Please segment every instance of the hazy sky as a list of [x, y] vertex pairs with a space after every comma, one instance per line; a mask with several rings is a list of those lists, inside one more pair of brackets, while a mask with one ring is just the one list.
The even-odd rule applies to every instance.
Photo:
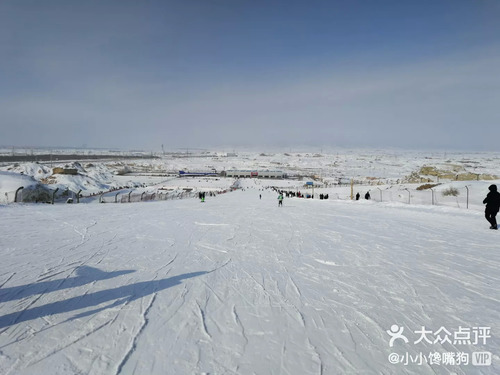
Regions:
[[0, 146], [66, 146], [111, 147], [155, 150], [180, 147], [305, 146], [387, 147], [498, 150], [500, 140], [500, 1], [496, 0], [299, 0], [0, 0]]

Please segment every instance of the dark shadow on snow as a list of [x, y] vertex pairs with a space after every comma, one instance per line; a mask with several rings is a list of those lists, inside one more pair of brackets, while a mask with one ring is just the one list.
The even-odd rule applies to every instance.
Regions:
[[115, 301], [107, 306], [98, 308], [94, 310], [81, 313], [71, 318], [74, 319], [89, 315], [103, 310], [139, 299], [165, 289], [181, 284], [182, 280], [203, 275], [210, 272], [203, 271], [201, 272], [194, 272], [159, 280], [140, 282], [115, 288], [87, 294], [29, 309], [5, 315], [0, 318], [0, 328], [4, 328], [18, 323], [56, 314], [65, 313], [99, 305], [109, 301]]
[[81, 266], [76, 269], [76, 276], [67, 278], [48, 281], [37, 282], [30, 284], [20, 286], [4, 288], [0, 288], [0, 302], [4, 302], [22, 299], [34, 295], [54, 292], [55, 291], [82, 286], [95, 281], [106, 280], [136, 271], [131, 270], [124, 270], [111, 272], [107, 272], [88, 266]]

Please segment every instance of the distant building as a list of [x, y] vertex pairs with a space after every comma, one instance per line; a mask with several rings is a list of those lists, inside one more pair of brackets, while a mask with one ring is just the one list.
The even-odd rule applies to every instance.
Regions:
[[281, 179], [287, 177], [283, 171], [271, 171], [267, 170], [263, 171], [249, 170], [228, 170], [224, 173], [226, 173], [226, 177], [245, 178], [262, 178], [277, 179]]
[[237, 153], [233, 152], [218, 152], [215, 154], [219, 157], [236, 157], [238, 156]]
[[78, 173], [78, 169], [66, 168], [55, 167], [54, 169], [53, 167], [53, 174], [72, 175], [77, 175]]
[[213, 176], [218, 176], [218, 174], [215, 170], [209, 171], [198, 171], [196, 172], [179, 170], [179, 177], [194, 177]]

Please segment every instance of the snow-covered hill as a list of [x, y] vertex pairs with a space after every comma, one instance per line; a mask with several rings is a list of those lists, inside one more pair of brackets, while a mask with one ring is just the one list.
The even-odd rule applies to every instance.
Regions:
[[[499, 232], [489, 230], [481, 212], [454, 208], [365, 201], [286, 199], [282, 208], [278, 208], [276, 193], [251, 188], [208, 198], [205, 203], [190, 199], [139, 204], [93, 205], [13, 205], [0, 207], [0, 373], [5, 374], [404, 374], [500, 374], [500, 288]], [[474, 366], [481, 358], [476, 352], [493, 353], [492, 365]]]

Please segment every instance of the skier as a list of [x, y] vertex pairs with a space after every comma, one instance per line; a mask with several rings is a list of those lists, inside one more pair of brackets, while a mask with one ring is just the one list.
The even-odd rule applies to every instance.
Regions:
[[359, 200], [360, 196], [360, 194], [358, 191], [356, 195], [356, 200]]
[[368, 200], [371, 198], [370, 195], [370, 194], [368, 191], [365, 195], [365, 199]]
[[283, 195], [280, 193], [278, 197], [278, 206], [282, 206], [283, 200]]
[[500, 206], [500, 194], [497, 190], [497, 186], [493, 184], [489, 186], [489, 192], [486, 197], [483, 201], [483, 204], [486, 204], [485, 213], [486, 220], [491, 224], [490, 229], [498, 229], [496, 218], [497, 213], [499, 212]]

